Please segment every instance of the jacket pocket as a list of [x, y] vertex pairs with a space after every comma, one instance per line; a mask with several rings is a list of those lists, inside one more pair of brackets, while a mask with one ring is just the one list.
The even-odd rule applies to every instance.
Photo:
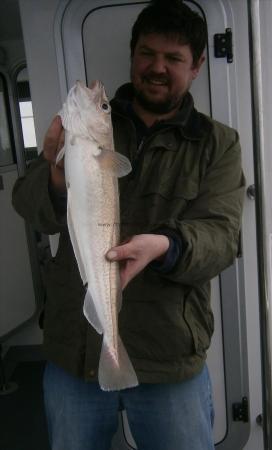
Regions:
[[119, 330], [129, 354], [134, 358], [146, 359], [150, 361], [171, 362], [182, 362], [184, 357], [188, 357], [195, 353], [193, 339], [183, 316], [180, 303], [171, 301], [166, 302], [157, 300], [157, 302], [143, 301], [135, 301], [128, 303], [124, 302], [119, 317]]
[[156, 180], [152, 179], [143, 189], [140, 196], [144, 197], [153, 195], [157, 195], [166, 200], [172, 200], [179, 199], [192, 200], [197, 197], [199, 189], [198, 188], [198, 184], [195, 180], [188, 177], [184, 178], [181, 177], [176, 180], [174, 180], [169, 177], [162, 182], [158, 179]]
[[196, 198], [198, 194], [198, 186], [194, 179], [185, 178], [181, 178], [174, 184], [172, 180], [166, 179], [163, 183], [153, 178], [150, 182], [141, 187], [140, 190], [139, 196], [136, 200], [136, 207], [134, 207], [132, 212], [135, 222], [140, 222], [150, 228], [158, 226], [162, 223], [168, 223], [170, 220], [181, 219], [188, 206], [188, 203]]
[[194, 344], [195, 352], [201, 356], [205, 354], [210, 345], [211, 337], [213, 333], [214, 325], [213, 315], [211, 310], [205, 306], [201, 304], [201, 299], [198, 299], [197, 303], [193, 302], [195, 301], [189, 297], [185, 299], [184, 308], [184, 319], [187, 325], [193, 339]]

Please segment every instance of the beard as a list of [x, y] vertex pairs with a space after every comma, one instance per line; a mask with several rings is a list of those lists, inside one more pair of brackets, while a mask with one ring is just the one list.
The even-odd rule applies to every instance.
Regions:
[[152, 100], [149, 96], [145, 94], [144, 89], [138, 88], [134, 85], [134, 94], [135, 98], [140, 106], [149, 112], [157, 114], [166, 114], [179, 107], [182, 102], [183, 95], [167, 95], [164, 99], [158, 100]]
[[134, 92], [135, 98], [140, 106], [141, 106], [146, 110], [153, 113], [158, 114], [166, 114], [177, 108], [181, 103], [183, 99], [177, 98], [168, 98], [164, 100], [156, 102], [149, 99], [142, 91], [138, 91], [134, 89]]

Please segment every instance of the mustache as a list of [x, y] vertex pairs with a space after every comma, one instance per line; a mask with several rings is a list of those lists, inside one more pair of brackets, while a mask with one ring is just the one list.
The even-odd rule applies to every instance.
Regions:
[[153, 80], [167, 84], [169, 83], [169, 77], [167, 75], [159, 73], [153, 72], [149, 72], [143, 76], [144, 80], [151, 81]]

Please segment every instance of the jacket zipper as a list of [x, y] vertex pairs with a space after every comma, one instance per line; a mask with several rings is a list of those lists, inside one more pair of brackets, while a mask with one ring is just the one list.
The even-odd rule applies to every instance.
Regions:
[[[160, 130], [158, 130], [158, 131], [151, 135], [152, 136], [145, 137], [143, 138], [137, 148], [133, 162], [133, 166], [132, 171], [130, 174], [130, 178], [133, 179], [136, 171], [139, 166], [141, 160], [143, 160], [144, 154], [144, 148], [157, 134]], [[167, 131], [173, 128], [174, 127], [168, 126], [170, 127], [164, 129]]]

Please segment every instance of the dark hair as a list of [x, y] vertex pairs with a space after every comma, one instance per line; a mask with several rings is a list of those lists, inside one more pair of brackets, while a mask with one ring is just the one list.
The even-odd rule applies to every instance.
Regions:
[[184, 4], [182, 0], [153, 0], [149, 5], [142, 10], [132, 28], [132, 35], [130, 44], [131, 56], [133, 56], [137, 42], [141, 34], [157, 33], [177, 37], [180, 43], [190, 46], [192, 52], [194, 65], [196, 64], [204, 50], [207, 40], [207, 28], [205, 20], [197, 13], [191, 10], [188, 6]]

